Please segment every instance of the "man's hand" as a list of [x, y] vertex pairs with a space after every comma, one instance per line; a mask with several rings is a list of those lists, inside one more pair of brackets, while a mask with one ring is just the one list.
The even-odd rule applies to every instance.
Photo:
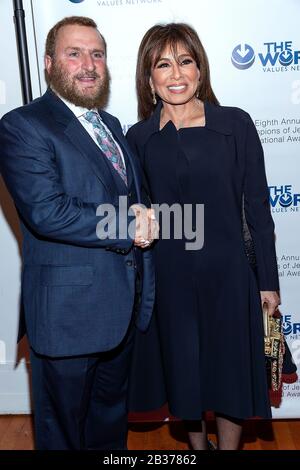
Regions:
[[155, 217], [154, 210], [152, 209], [146, 208], [140, 205], [136, 204], [130, 207], [133, 210], [136, 217], [136, 232], [135, 234], [134, 245], [142, 248], [146, 248], [150, 246], [154, 239], [158, 239], [159, 229], [159, 225]]

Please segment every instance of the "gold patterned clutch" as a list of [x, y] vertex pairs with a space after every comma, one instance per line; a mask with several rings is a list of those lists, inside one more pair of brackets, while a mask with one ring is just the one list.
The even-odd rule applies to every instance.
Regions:
[[282, 372], [284, 349], [284, 340], [282, 328], [282, 316], [270, 316], [266, 308], [263, 310], [264, 320], [264, 327], [265, 333], [264, 342], [265, 358], [267, 370], [269, 388], [273, 391], [277, 391], [280, 389], [282, 380]]

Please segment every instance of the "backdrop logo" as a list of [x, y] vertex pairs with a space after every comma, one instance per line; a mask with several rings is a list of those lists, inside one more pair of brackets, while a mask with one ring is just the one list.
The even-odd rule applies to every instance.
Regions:
[[292, 185], [282, 185], [280, 186], [269, 186], [270, 198], [270, 204], [273, 212], [287, 212], [288, 210], [291, 212], [298, 212], [300, 204], [300, 193], [293, 193]]
[[69, 0], [70, 2], [75, 3], [80, 3], [84, 1], [85, 0]]
[[97, 3], [99, 7], [113, 7], [142, 6], [151, 4], [156, 6], [159, 4], [163, 3], [163, 0], [97, 0]]
[[295, 335], [300, 334], [300, 323], [298, 323], [292, 322], [292, 315], [284, 315], [283, 318], [283, 331], [284, 335], [291, 335], [291, 334]]
[[[282, 41], [280, 42], [265, 42], [260, 50], [257, 54], [257, 62], [262, 68], [263, 72], [273, 72], [296, 71], [300, 70], [299, 61], [300, 63], [300, 50], [294, 50], [292, 41]], [[253, 48], [248, 44], [240, 44], [234, 48], [232, 53], [231, 60], [234, 66], [239, 69], [247, 69], [253, 65], [255, 58], [255, 53]]]
[[254, 50], [250, 45], [246, 44], [240, 44], [234, 48], [232, 52], [231, 60], [234, 66], [239, 69], [246, 69], [250, 67], [254, 62], [255, 58], [255, 54]]

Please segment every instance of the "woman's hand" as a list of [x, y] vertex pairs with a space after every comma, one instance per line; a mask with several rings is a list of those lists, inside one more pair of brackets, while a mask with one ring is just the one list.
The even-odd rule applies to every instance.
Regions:
[[146, 208], [138, 204], [136, 204], [131, 206], [131, 208], [134, 212], [136, 217], [136, 230], [134, 242], [134, 245], [141, 248], [146, 248], [150, 246], [154, 240], [159, 238], [159, 225], [155, 217], [154, 209]]
[[260, 291], [262, 308], [264, 308], [264, 305], [268, 306], [267, 307], [268, 315], [273, 316], [274, 314], [281, 302], [277, 291]]

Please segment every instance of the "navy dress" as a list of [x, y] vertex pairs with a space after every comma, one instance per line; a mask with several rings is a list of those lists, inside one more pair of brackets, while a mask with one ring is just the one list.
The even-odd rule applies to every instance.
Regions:
[[[148, 333], [138, 338], [135, 354], [140, 357], [143, 349], [143, 380], [146, 370], [151, 379], [146, 379], [147, 389], [144, 396], [164, 396], [157, 391], [164, 388], [171, 413], [181, 419], [201, 419], [203, 412], [210, 410], [237, 418], [247, 418], [252, 416], [271, 417], [264, 360], [262, 315], [259, 290], [279, 290], [274, 242], [274, 226], [270, 213], [268, 192], [261, 145], [253, 123], [248, 114], [239, 109], [221, 107], [205, 103], [205, 127], [184, 128], [177, 130], [171, 121], [159, 130], [160, 104], [150, 119], [137, 124], [130, 129], [127, 138], [142, 162], [152, 202], [156, 204], [193, 204], [204, 204], [204, 237], [204, 244], [201, 250], [186, 250], [187, 239], [173, 239], [161, 239], [157, 242], [154, 249], [156, 270], [156, 317]], [[243, 206], [254, 244], [257, 261], [257, 278], [249, 265], [244, 246], [242, 216]], [[143, 389], [139, 387], [139, 397], [136, 393], [136, 408], [143, 409]], [[158, 364], [157, 341], [161, 353], [162, 373]], [[135, 377], [141, 376], [137, 367]], [[144, 408], [151, 408], [150, 400]], [[193, 229], [198, 228], [194, 218]]]

